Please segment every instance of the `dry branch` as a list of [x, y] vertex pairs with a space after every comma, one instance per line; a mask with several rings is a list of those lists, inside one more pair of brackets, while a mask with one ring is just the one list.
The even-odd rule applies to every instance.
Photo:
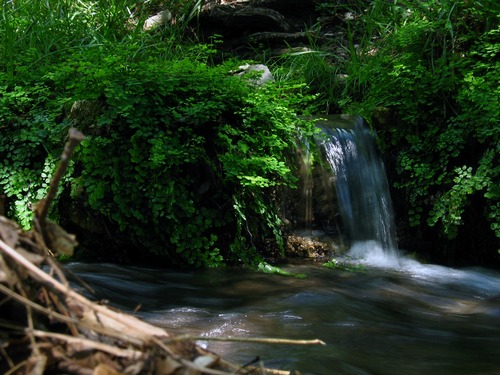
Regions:
[[69, 140], [66, 144], [61, 157], [59, 165], [53, 177], [52, 177], [48, 192], [46, 197], [38, 202], [36, 211], [37, 218], [43, 227], [45, 224], [48, 210], [57, 193], [59, 184], [66, 171], [75, 149], [78, 145], [85, 137], [81, 132], [73, 128], [69, 132]]
[[[16, 283], [17, 289], [0, 283], [0, 293], [24, 306], [31, 322], [24, 330], [26, 337], [31, 340], [31, 353], [16, 362], [10, 358], [5, 349], [10, 349], [10, 344], [2, 348], [2, 354], [7, 360], [5, 372], [15, 374], [22, 368], [32, 374], [42, 374], [50, 366], [56, 366], [70, 374], [97, 373], [110, 364], [118, 373], [187, 374], [206, 374], [219, 375], [232, 373], [243, 374], [288, 374], [288, 372], [251, 367], [243, 367], [229, 362], [195, 345], [196, 340], [215, 340], [249, 342], [273, 344], [324, 344], [318, 340], [299, 340], [244, 338], [210, 338], [185, 335], [170, 337], [166, 331], [136, 318], [90, 301], [39, 268], [0, 239], [0, 258], [21, 272], [22, 284]], [[71, 312], [71, 317], [64, 314], [58, 305], [42, 306], [35, 295], [39, 296], [42, 289], [49, 293], [58, 293], [64, 308]], [[50, 332], [35, 327], [42, 316], [52, 322], [56, 321], [67, 325], [63, 332]], [[71, 324], [78, 328], [76, 336], [69, 328]], [[19, 336], [19, 325], [15, 333]], [[24, 284], [31, 285], [25, 288]]]
[[[160, 339], [168, 338], [167, 332], [160, 328], [151, 325], [131, 316], [110, 309], [106, 306], [99, 305], [78, 294], [36, 266], [13, 248], [0, 239], [1, 258], [4, 264], [9, 264], [9, 268], [16, 270], [20, 273], [6, 285], [0, 283], [0, 292], [9, 298], [24, 306], [26, 310], [27, 322], [26, 337], [30, 338], [32, 353], [28, 358], [22, 361], [23, 367], [31, 373], [43, 373], [43, 369], [47, 366], [47, 357], [54, 359], [60, 357], [60, 347], [64, 347], [64, 353], [101, 352], [131, 362], [143, 357], [162, 356], [181, 357], [170, 347], [162, 343]], [[78, 326], [77, 336], [69, 336], [70, 329], [65, 330], [69, 333], [59, 333], [44, 332], [39, 329], [35, 329], [35, 322], [40, 321], [40, 316], [44, 316], [52, 321]], [[42, 301], [37, 301], [37, 296], [50, 293], [57, 293], [65, 310], [71, 311], [72, 318], [59, 311], [53, 311], [47, 306], [41, 306]], [[89, 366], [94, 367], [95, 357], [88, 358]], [[48, 348], [38, 343], [52, 343]], [[96, 338], [107, 341], [105, 342], [96, 341]], [[12, 282], [19, 278], [22, 282]], [[39, 293], [43, 289], [47, 293]], [[145, 361], [144, 366], [151, 362]], [[55, 305], [51, 308], [61, 308]], [[70, 368], [66, 365], [66, 371]]]
[[294, 340], [290, 339], [270, 338], [261, 338], [251, 337], [247, 338], [243, 337], [208, 337], [202, 336], [184, 335], [180, 335], [168, 340], [168, 342], [189, 341], [209, 341], [242, 342], [250, 343], [273, 344], [296, 345], [327, 345], [324, 341], [318, 339], [310, 340]]
[[[215, 375], [230, 374], [289, 374], [282, 371], [265, 369], [261, 367], [239, 366], [201, 348], [194, 343], [198, 340], [215, 340], [279, 344], [325, 344], [319, 340], [302, 340], [239, 338], [210, 338], [185, 335], [171, 337], [165, 330], [147, 323], [135, 317], [94, 302], [74, 291], [66, 281], [64, 269], [49, 255], [45, 240], [50, 237], [40, 227], [51, 225], [45, 216], [66, 166], [58, 168], [48, 195], [37, 207], [37, 217], [34, 230], [25, 233], [11, 221], [0, 215], [0, 327], [0, 373], [41, 375], [45, 372], [63, 371], [68, 374], [110, 375], [114, 374], [191, 375], [211, 374]], [[67, 164], [76, 146], [84, 135], [72, 133], [61, 159], [61, 164]]]

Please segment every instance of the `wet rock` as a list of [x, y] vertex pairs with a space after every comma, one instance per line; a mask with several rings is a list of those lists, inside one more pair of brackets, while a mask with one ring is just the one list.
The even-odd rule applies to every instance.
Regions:
[[315, 238], [305, 237], [295, 235], [291, 235], [287, 237], [285, 255], [289, 257], [296, 258], [324, 258], [329, 256], [333, 252], [333, 247], [330, 243], [321, 241], [321, 240]]

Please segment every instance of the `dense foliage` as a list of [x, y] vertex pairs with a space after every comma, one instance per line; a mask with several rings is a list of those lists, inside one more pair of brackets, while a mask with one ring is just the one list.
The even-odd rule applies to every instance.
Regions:
[[[348, 41], [344, 46], [350, 58], [341, 66], [345, 75], [345, 88], [336, 91], [330, 101], [339, 103], [340, 110], [362, 114], [372, 120], [380, 138], [382, 149], [390, 164], [397, 174], [391, 177], [399, 191], [395, 193], [400, 205], [406, 210], [411, 236], [420, 235], [430, 241], [437, 238], [442, 258], [450, 262], [456, 257], [472, 262], [498, 261], [500, 230], [500, 59], [500, 6], [496, 0], [477, 1], [449, 0], [409, 1], [396, 1], [353, 1], [336, 5], [352, 12], [346, 23]], [[322, 1], [319, 6], [324, 13], [330, 12], [335, 1]]]
[[[432, 243], [433, 257], [450, 263], [457, 259], [470, 263], [498, 262], [500, 231], [500, 169], [499, 164], [500, 104], [500, 6], [496, 0], [388, 0], [316, 0], [316, 10], [322, 21], [310, 28], [309, 49], [300, 49], [266, 62], [273, 66], [276, 82], [259, 89], [230, 72], [243, 63], [218, 56], [218, 37], [205, 44], [198, 41], [192, 25], [202, 5], [202, 0], [175, 0], [170, 3], [170, 22], [147, 31], [142, 28], [147, 17], [161, 8], [161, 1], [104, 0], [96, 1], [25, 1], [2, 1], [0, 32], [0, 194], [8, 197], [9, 213], [27, 227], [31, 219], [30, 204], [43, 197], [69, 127], [77, 124], [89, 136], [77, 154], [53, 214], [105, 237], [110, 232], [114, 243], [137, 245], [176, 263], [215, 266], [227, 263], [253, 264], [267, 246], [278, 248], [282, 245], [276, 193], [279, 186], [294, 186], [291, 157], [297, 127], [310, 134], [312, 125], [298, 122], [295, 114], [348, 112], [364, 115], [376, 129], [393, 185], [402, 246], [416, 251]], [[326, 30], [336, 38], [316, 37]]]
[[[182, 47], [172, 37], [178, 35], [181, 25], [151, 32], [143, 31], [140, 24], [132, 31], [113, 26], [137, 21], [122, 11], [96, 11], [102, 18], [94, 17], [95, 26], [86, 32], [90, 20], [83, 17], [74, 25], [65, 24], [80, 11], [90, 16], [94, 10], [77, 9], [85, 2], [55, 2], [40, 4], [36, 23], [30, 16], [35, 2], [4, 3], [2, 38], [3, 55], [0, 112], [2, 139], [0, 146], [0, 191], [7, 195], [11, 214], [27, 227], [31, 217], [30, 205], [43, 196], [69, 127], [77, 125], [87, 136], [77, 153], [59, 200], [60, 219], [69, 219], [97, 236], [105, 226], [117, 246], [134, 245], [173, 263], [194, 266], [220, 266], [230, 263], [257, 265], [266, 243], [282, 250], [282, 237], [275, 196], [278, 186], [294, 186], [290, 156], [299, 126], [306, 133], [311, 131], [311, 124], [297, 120], [296, 111], [307, 105], [308, 98], [301, 95], [302, 86], [280, 83], [257, 88], [245, 79], [230, 73], [239, 63], [230, 61], [220, 65], [211, 64], [215, 46], [203, 43]], [[46, 44], [33, 43], [20, 50], [28, 36], [37, 40], [43, 36]], [[117, 0], [112, 9], [126, 9], [126, 2]], [[55, 17], [54, 10], [68, 17]]]

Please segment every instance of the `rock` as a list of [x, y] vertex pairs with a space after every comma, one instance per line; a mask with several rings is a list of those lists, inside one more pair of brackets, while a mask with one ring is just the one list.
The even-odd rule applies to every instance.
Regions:
[[323, 258], [328, 256], [333, 251], [332, 245], [326, 242], [321, 241], [316, 238], [305, 237], [294, 235], [288, 235], [286, 243], [286, 249], [285, 253], [287, 257], [310, 258]]
[[172, 20], [172, 15], [170, 11], [166, 10], [164, 10], [155, 15], [150, 17], [145, 21], [143, 26], [143, 30], [150, 30], [155, 28], [159, 26], [165, 25]]
[[265, 83], [274, 81], [274, 77], [267, 66], [262, 64], [247, 64], [239, 67], [240, 71], [239, 71], [238, 75], [243, 75], [248, 74], [253, 72], [260, 73], [260, 76], [257, 75], [255, 78], [251, 78], [250, 81], [253, 85], [260, 86], [265, 84]]
[[394, 123], [394, 118], [393, 120], [394, 115], [392, 110], [390, 108], [386, 107], [379, 106], [379, 107], [374, 108], [371, 115], [372, 121], [375, 124], [380, 127], [386, 126]]

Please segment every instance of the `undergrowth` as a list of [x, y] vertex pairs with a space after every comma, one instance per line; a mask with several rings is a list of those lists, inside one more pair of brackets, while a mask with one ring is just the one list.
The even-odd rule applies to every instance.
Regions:
[[[7, 195], [9, 215], [15, 217], [25, 227], [30, 226], [32, 205], [45, 194], [69, 127], [77, 125], [87, 136], [76, 154], [61, 191], [58, 203], [50, 214], [56, 219], [70, 221], [96, 235], [103, 232], [117, 240], [117, 246], [127, 243], [168, 263], [192, 267], [221, 267], [227, 264], [241, 264], [257, 267], [262, 261], [262, 250], [270, 246], [284, 250], [276, 193], [279, 186], [294, 186], [292, 153], [297, 132], [312, 133], [312, 124], [297, 119], [297, 113], [307, 109], [312, 97], [305, 94], [302, 84], [282, 82], [259, 88], [231, 73], [241, 62], [229, 60], [219, 65], [213, 65], [217, 42], [192, 44], [188, 22], [197, 16], [200, 1], [180, 1], [171, 9], [174, 22], [151, 31], [141, 29], [148, 11], [139, 7], [135, 1], [117, 0], [105, 2], [4, 2], [0, 32], [2, 53], [1, 69], [0, 128], [2, 135], [0, 146], [0, 193]], [[108, 227], [95, 229], [103, 221]], [[142, 4], [153, 7], [153, 1]]]

